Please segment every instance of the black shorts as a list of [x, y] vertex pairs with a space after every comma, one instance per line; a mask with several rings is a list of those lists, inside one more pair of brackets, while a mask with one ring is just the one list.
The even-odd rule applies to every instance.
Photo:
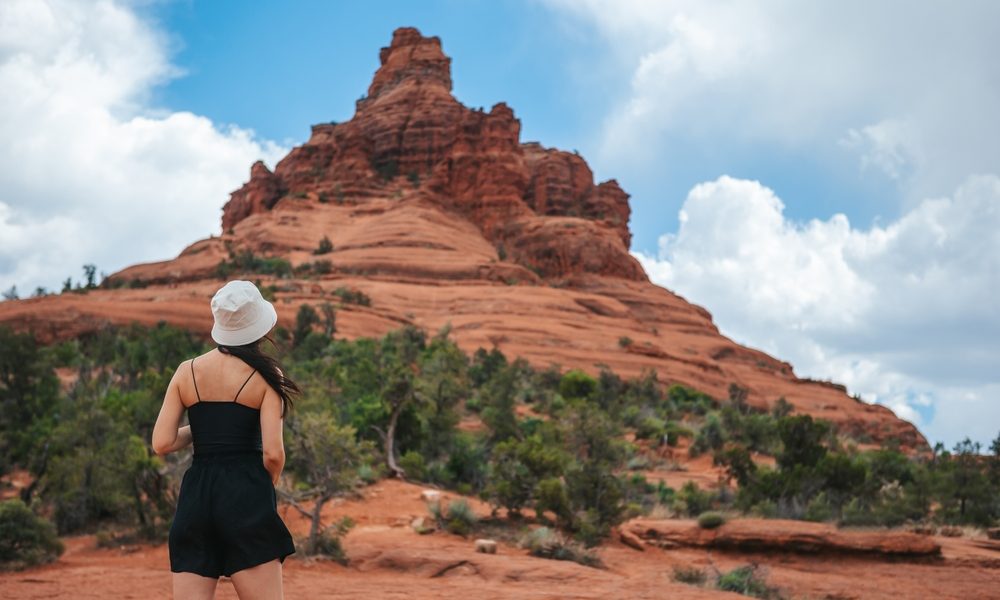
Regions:
[[169, 558], [172, 572], [190, 572], [207, 577], [218, 578], [277, 559], [282, 561], [295, 551], [292, 537], [277, 512], [275, 490], [259, 453], [196, 458], [183, 477], [176, 512], [169, 534]]

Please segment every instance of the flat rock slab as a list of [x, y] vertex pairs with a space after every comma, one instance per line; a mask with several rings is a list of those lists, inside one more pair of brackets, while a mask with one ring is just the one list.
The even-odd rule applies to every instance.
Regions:
[[701, 529], [694, 520], [657, 520], [637, 519], [624, 524], [623, 529], [654, 545], [663, 547], [680, 546], [713, 548], [743, 551], [781, 551], [799, 553], [828, 553], [893, 556], [934, 556], [941, 554], [941, 546], [931, 538], [907, 532], [854, 530], [842, 530], [828, 524], [799, 521], [750, 519], [731, 521], [714, 530]]

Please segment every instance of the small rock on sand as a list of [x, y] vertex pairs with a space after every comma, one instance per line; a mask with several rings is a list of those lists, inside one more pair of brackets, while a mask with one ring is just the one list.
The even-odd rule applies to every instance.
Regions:
[[425, 517], [415, 517], [410, 524], [411, 528], [417, 533], [422, 535], [433, 532], [436, 528]]

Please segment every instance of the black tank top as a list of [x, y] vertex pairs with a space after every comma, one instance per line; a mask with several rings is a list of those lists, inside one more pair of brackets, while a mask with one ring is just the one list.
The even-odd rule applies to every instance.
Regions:
[[193, 369], [194, 359], [191, 363], [191, 373], [198, 401], [187, 408], [193, 442], [195, 458], [217, 455], [262, 452], [262, 444], [259, 410], [237, 402], [239, 394], [257, 371], [253, 371], [241, 387], [232, 401], [201, 401]]

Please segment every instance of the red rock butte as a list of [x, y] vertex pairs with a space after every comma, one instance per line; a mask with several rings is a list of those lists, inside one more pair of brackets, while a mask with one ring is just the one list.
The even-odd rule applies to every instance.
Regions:
[[[927, 442], [915, 427], [886, 408], [852, 399], [841, 385], [798, 378], [789, 364], [723, 337], [706, 310], [651, 282], [630, 252], [629, 197], [614, 180], [597, 183], [585, 160], [576, 154], [520, 140], [520, 123], [511, 108], [500, 102], [487, 111], [465, 107], [452, 94], [450, 63], [437, 37], [425, 37], [415, 28], [400, 28], [380, 54], [381, 65], [349, 122], [313, 125], [310, 139], [278, 162], [273, 172], [259, 161], [250, 168], [250, 178], [223, 207], [221, 236], [196, 241], [171, 260], [133, 266], [111, 275], [103, 289], [0, 303], [0, 321], [33, 333], [45, 342], [71, 338], [110, 324], [167, 322], [207, 335], [212, 323], [208, 300], [223, 282], [216, 273], [219, 262], [244, 251], [288, 260], [293, 267], [326, 260], [321, 274], [286, 277], [243, 275], [273, 288], [281, 325], [290, 326], [300, 305], [338, 302], [333, 290], [345, 286], [369, 295], [371, 305], [342, 304], [336, 317], [339, 337], [378, 336], [408, 323], [432, 332], [450, 324], [452, 337], [467, 351], [493, 347], [542, 367], [552, 364], [596, 373], [603, 365], [626, 377], [655, 369], [661, 381], [684, 384], [724, 399], [731, 383], [747, 388], [751, 405], [766, 408], [783, 396], [799, 412], [832, 421], [843, 431], [877, 443], [895, 438], [909, 450], [926, 450]], [[331, 253], [313, 254], [325, 236], [334, 244]]]

